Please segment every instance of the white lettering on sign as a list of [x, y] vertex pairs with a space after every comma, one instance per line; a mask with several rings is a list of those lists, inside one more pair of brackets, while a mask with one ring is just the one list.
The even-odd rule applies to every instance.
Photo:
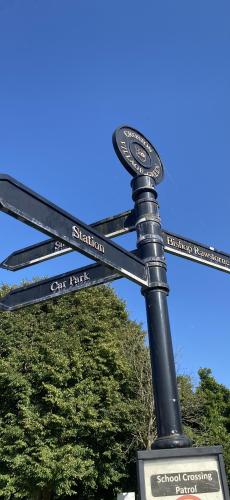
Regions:
[[130, 138], [134, 138], [141, 142], [151, 154], [153, 151], [149, 143], [141, 136], [135, 132], [134, 131], [126, 130], [125, 129], [124, 133], [126, 137]]
[[190, 494], [197, 493], [197, 487], [196, 485], [193, 487], [182, 487], [176, 486], [176, 494], [185, 494], [183, 493]]
[[50, 288], [52, 292], [56, 292], [64, 289], [65, 287], [66, 289], [66, 281], [60, 282], [56, 281], [51, 284]]
[[63, 243], [57, 240], [56, 242], [55, 240], [54, 251], [60, 251], [68, 247]]
[[185, 243], [180, 240], [180, 239], [178, 240], [174, 238], [167, 236], [167, 244], [171, 246], [179, 249], [184, 250], [190, 254], [193, 252], [193, 248], [192, 246]]
[[174, 248], [179, 252], [187, 254], [192, 257], [197, 257], [198, 261], [200, 257], [200, 261], [205, 260], [211, 264], [216, 264], [223, 267], [230, 268], [230, 260], [221, 255], [203, 248], [191, 243], [186, 242], [185, 240], [167, 235], [166, 246], [168, 245], [170, 248]]
[[68, 288], [77, 286], [76, 287], [90, 280], [90, 275], [86, 271], [81, 274], [76, 275], [72, 275], [65, 280], [60, 282], [58, 281], [54, 281], [50, 286], [50, 290], [55, 293], [61, 291], [65, 289], [70, 289]]
[[125, 141], [120, 141], [120, 145], [121, 149], [124, 154], [125, 157], [128, 161], [138, 172], [142, 174], [144, 171], [144, 169], [137, 164], [134, 159], [131, 155], [129, 150], [128, 149]]
[[83, 233], [79, 227], [74, 225], [73, 227], [72, 225], [72, 237], [73, 237], [80, 240], [93, 248], [94, 248], [100, 252], [103, 253], [105, 252], [104, 246], [96, 241], [93, 236], [88, 235]]
[[224, 500], [220, 471], [218, 463], [218, 455], [213, 455], [195, 456], [161, 457], [152, 459], [148, 457], [149, 453], [146, 451], [146, 458], [142, 457], [144, 480], [143, 486], [146, 500], [187, 500], [187, 498], [193, 500], [200, 500], [204, 498], [207, 500]]

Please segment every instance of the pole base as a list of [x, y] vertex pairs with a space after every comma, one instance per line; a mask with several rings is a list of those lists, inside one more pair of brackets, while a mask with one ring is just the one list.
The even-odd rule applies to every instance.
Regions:
[[190, 438], [183, 434], [174, 434], [174, 435], [158, 437], [151, 445], [151, 449], [161, 449], [180, 448], [192, 447], [192, 442]]

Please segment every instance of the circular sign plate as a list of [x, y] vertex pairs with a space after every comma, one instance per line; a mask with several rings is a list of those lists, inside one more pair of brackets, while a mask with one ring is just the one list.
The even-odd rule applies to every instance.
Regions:
[[132, 176], [143, 174], [147, 175], [153, 178], [157, 184], [163, 179], [163, 166], [159, 156], [156, 150], [148, 140], [139, 132], [135, 129], [128, 126], [123, 126], [116, 129], [112, 138], [115, 151], [118, 157], [124, 166]]

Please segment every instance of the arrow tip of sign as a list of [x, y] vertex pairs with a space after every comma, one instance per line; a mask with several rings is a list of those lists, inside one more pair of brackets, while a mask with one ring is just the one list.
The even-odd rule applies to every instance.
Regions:
[[15, 252], [9, 256], [0, 263], [0, 268], [11, 271], [13, 271], [17, 270], [17, 267], [15, 266], [10, 265], [9, 262], [9, 258], [12, 257], [13, 254], [17, 252]]

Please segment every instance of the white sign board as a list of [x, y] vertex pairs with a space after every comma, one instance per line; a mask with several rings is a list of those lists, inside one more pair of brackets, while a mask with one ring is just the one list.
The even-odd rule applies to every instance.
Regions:
[[169, 459], [149, 461], [144, 464], [145, 487], [147, 500], [158, 499], [165, 497], [165, 500], [223, 500], [224, 498], [220, 480], [218, 463], [215, 457], [182, 457]]
[[158, 500], [162, 499], [169, 500], [225, 500], [218, 461], [215, 456], [198, 456], [194, 457], [190, 457], [180, 457], [149, 460], [144, 461], [144, 480], [145, 496], [146, 500]]
[[117, 496], [117, 500], [135, 500], [135, 492], [129, 492], [125, 493], [119, 493]]

